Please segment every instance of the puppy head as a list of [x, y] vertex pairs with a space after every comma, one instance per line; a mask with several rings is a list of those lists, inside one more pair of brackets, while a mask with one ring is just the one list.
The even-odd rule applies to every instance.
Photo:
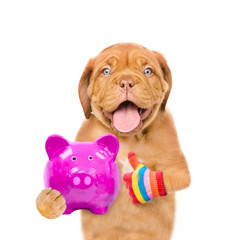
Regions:
[[96, 118], [119, 135], [130, 135], [135, 134], [148, 126], [154, 119], [159, 112], [165, 110], [166, 103], [171, 89], [172, 82], [170, 70], [163, 55], [157, 52], [149, 50], [139, 45], [130, 43], [120, 43], [104, 49], [97, 57], [90, 59], [81, 77], [79, 85], [79, 96], [86, 118], [90, 118], [92, 111]]

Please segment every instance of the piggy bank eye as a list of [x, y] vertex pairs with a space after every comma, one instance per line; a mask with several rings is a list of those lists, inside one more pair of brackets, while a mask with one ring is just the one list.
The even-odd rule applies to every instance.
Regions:
[[76, 158], [78, 157], [75, 156], [71, 157], [72, 162], [73, 161], [76, 161], [78, 159]]
[[93, 159], [93, 158], [90, 154], [88, 157], [89, 162], [90, 161], [94, 160]]

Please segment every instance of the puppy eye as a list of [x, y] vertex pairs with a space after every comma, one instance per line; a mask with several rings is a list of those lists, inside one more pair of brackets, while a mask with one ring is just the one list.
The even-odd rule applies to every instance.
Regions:
[[73, 161], [76, 161], [78, 159], [76, 158], [78, 157], [75, 156], [71, 157], [72, 162]]
[[102, 69], [101, 73], [106, 76], [106, 75], [110, 75], [111, 74], [111, 70], [109, 68], [105, 68], [103, 69]]
[[145, 75], [151, 75], [153, 72], [153, 70], [149, 67], [145, 69], [144, 72]]

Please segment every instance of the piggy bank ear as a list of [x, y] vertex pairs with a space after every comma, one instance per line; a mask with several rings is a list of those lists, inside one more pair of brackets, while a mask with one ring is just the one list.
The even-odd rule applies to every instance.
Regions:
[[110, 134], [106, 134], [95, 141], [96, 144], [99, 145], [107, 147], [111, 154], [113, 154], [114, 158], [113, 159], [115, 160], [118, 153], [119, 147], [119, 142], [118, 140], [114, 135]]
[[58, 135], [52, 135], [47, 138], [45, 146], [46, 150], [47, 153], [50, 160], [57, 154], [62, 151], [67, 147], [70, 145], [68, 141], [62, 137]]

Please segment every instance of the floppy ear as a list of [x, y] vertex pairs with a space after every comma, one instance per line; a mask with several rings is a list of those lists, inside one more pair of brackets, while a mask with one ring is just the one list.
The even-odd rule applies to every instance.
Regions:
[[164, 79], [168, 85], [168, 88], [165, 94], [164, 98], [160, 107], [160, 108], [162, 111], [166, 109], [165, 108], [171, 89], [172, 85], [172, 79], [171, 72], [166, 60], [162, 54], [156, 51], [153, 51], [161, 67], [163, 73]]
[[90, 99], [87, 93], [87, 89], [89, 85], [90, 78], [93, 70], [93, 64], [94, 60], [92, 59], [90, 59], [87, 64], [81, 77], [79, 84], [78, 91], [81, 104], [83, 108], [84, 112], [86, 118], [89, 119], [91, 115], [91, 110], [92, 112], [91, 106]]

